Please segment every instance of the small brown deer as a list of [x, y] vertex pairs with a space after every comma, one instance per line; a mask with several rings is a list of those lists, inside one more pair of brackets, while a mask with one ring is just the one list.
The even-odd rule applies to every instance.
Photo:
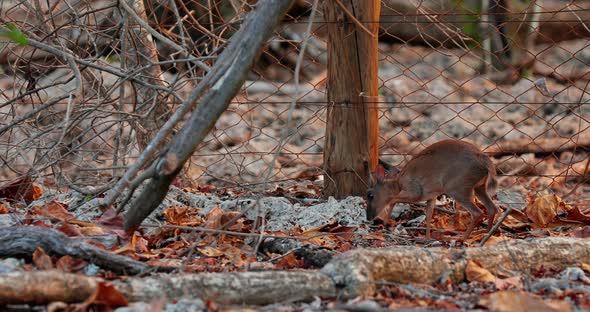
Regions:
[[390, 168], [381, 161], [375, 174], [376, 181], [372, 178], [371, 187], [367, 195], [368, 204], [367, 211], [367, 219], [372, 220], [378, 217], [384, 220], [389, 218], [391, 206], [396, 203], [414, 203], [427, 200], [426, 217], [426, 237], [430, 239], [430, 230], [432, 215], [436, 198], [443, 194], [450, 196], [471, 214], [471, 221], [462, 239], [467, 239], [474, 228], [483, 221], [483, 213], [474, 202], [474, 194], [486, 208], [488, 217], [488, 232], [492, 227], [497, 209], [487, 192], [492, 192], [496, 185], [495, 176], [495, 168], [490, 158], [475, 146], [469, 143], [458, 140], [443, 140], [429, 146], [419, 153], [400, 171], [394, 168]]

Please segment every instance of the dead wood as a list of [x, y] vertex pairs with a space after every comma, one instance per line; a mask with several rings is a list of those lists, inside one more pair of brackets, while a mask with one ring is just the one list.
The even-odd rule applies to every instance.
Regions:
[[118, 274], [137, 274], [151, 270], [169, 271], [171, 268], [152, 267], [141, 262], [136, 261], [124, 256], [118, 255], [91, 245], [83, 241], [70, 238], [64, 234], [56, 230], [47, 228], [32, 226], [20, 226], [12, 227], [0, 228], [0, 258], [7, 257], [14, 257], [30, 259], [33, 253], [37, 248], [42, 248], [48, 255], [60, 257], [67, 255], [81, 259], [97, 265], [104, 269], [110, 270]]
[[[337, 256], [320, 271], [280, 271], [188, 274], [176, 275], [163, 274], [146, 277], [134, 277], [109, 282], [131, 302], [150, 301], [156, 298], [175, 300], [187, 297], [204, 299], [226, 304], [266, 304], [284, 301], [310, 300], [316, 297], [325, 298], [339, 295], [343, 298], [373, 293], [377, 283], [415, 283], [430, 284], [449, 279], [454, 283], [466, 280], [466, 265], [473, 259], [495, 275], [499, 272], [511, 272], [527, 275], [543, 270], [561, 270], [567, 267], [590, 262], [590, 241], [583, 239], [550, 237], [526, 241], [522, 240], [505, 241], [493, 246], [461, 249], [423, 248], [406, 246], [384, 249], [358, 249]], [[75, 302], [84, 300], [102, 280], [94, 277], [47, 271], [43, 272], [16, 272], [0, 276], [0, 304], [19, 303], [35, 303], [40, 304], [54, 301]], [[49, 291], [41, 285], [52, 285]]]
[[[292, 0], [269, 0], [260, 3], [255, 10], [250, 14], [240, 29], [230, 40], [229, 44], [219, 57], [215, 65], [187, 100], [194, 103], [200, 100], [199, 104], [181, 130], [171, 141], [165, 152], [156, 161], [157, 174], [149, 180], [146, 186], [131, 205], [125, 216], [124, 228], [129, 229], [136, 227], [161, 203], [169, 189], [170, 185], [185, 163], [212, 128], [221, 114], [225, 111], [231, 100], [237, 93], [245, 80], [248, 70], [254, 62], [262, 45], [270, 36], [275, 26], [280, 20], [291, 4]], [[199, 100], [200, 88], [201, 84], [212, 85], [203, 98]]]
[[260, 251], [269, 253], [282, 254], [292, 253], [299, 258], [302, 258], [308, 266], [320, 268], [327, 264], [337, 252], [329, 249], [318, 246], [307, 244], [289, 239], [265, 239], [260, 247]]
[[[316, 271], [269, 271], [267, 272], [210, 273], [174, 275], [159, 275], [143, 278], [130, 278], [123, 280], [109, 282], [131, 302], [150, 302], [157, 298], [164, 298], [168, 300], [177, 300], [183, 298], [200, 298], [204, 300], [211, 300], [218, 303], [235, 304], [265, 304], [288, 301], [311, 300], [315, 297], [332, 297], [336, 293], [331, 278]], [[38, 272], [14, 272], [0, 276], [0, 304], [44, 304], [57, 301], [68, 302], [81, 302], [94, 292], [98, 284], [104, 280], [99, 278], [56, 271], [40, 271]]]
[[583, 239], [555, 237], [549, 237], [529, 241], [523, 240], [517, 240], [505, 241], [493, 246], [461, 249], [433, 248], [399, 247], [388, 249], [358, 249], [337, 256], [320, 271], [332, 277], [336, 285], [342, 286], [340, 296], [353, 297], [364, 294], [372, 294], [375, 290], [375, 283], [381, 281], [401, 283], [413, 283], [432, 284], [448, 278], [454, 283], [464, 281], [466, 277], [465, 271], [469, 260], [477, 260], [482, 267], [494, 273], [499, 271], [520, 273], [526, 275], [535, 273], [542, 269], [549, 270], [561, 270], [567, 267], [590, 262], [590, 241]]
[[13, 272], [0, 275], [0, 305], [7, 304], [45, 304], [57, 301], [70, 303], [81, 302], [88, 298], [95, 290], [100, 279], [77, 274], [67, 273], [59, 271], [39, 271], [37, 272]]
[[264, 304], [287, 301], [311, 300], [315, 297], [332, 297], [335, 293], [333, 282], [329, 277], [316, 271], [306, 271], [298, 270], [293, 271], [240, 272], [236, 273], [206, 273], [182, 275], [162, 275], [145, 278], [132, 278], [114, 283], [117, 289], [131, 301], [149, 301], [162, 296], [170, 299], [188, 296], [192, 298], [196, 297], [221, 303], [250, 304]]
[[576, 138], [550, 138], [528, 139], [522, 139], [499, 142], [492, 146], [484, 150], [488, 155], [495, 156], [534, 153], [556, 153], [575, 149], [573, 148], [586, 149], [590, 148], [590, 136], [580, 136]]

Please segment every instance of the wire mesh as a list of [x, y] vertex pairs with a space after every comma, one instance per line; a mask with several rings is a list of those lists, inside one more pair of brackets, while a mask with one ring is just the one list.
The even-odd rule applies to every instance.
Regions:
[[[468, 140], [494, 156], [502, 188], [525, 193], [554, 192], [565, 194], [575, 189], [573, 200], [583, 203], [588, 173], [590, 137], [589, 86], [590, 76], [590, 30], [585, 21], [590, 20], [590, 6], [587, 2], [482, 0], [457, 2], [448, 0], [416, 1], [382, 0], [380, 21], [357, 21], [380, 24], [379, 66], [380, 98], [367, 104], [379, 107], [381, 158], [401, 167], [412, 155], [431, 143], [448, 138]], [[254, 4], [253, 0], [127, 1], [127, 9], [113, 0], [66, 2], [68, 1], [2, 1], [1, 25], [16, 25], [28, 39], [39, 41], [44, 47], [1, 42], [0, 61], [4, 73], [0, 78], [0, 187], [27, 173], [44, 180], [44, 186], [67, 187], [81, 190], [117, 179], [138, 156], [150, 134], [182, 103], [205, 75]], [[296, 2], [261, 53], [242, 89], [193, 156], [182, 175], [184, 181], [228, 187], [259, 184], [280, 144], [281, 131], [287, 129], [289, 136], [273, 169], [271, 181], [300, 180], [322, 180], [326, 106], [343, 104], [326, 102], [327, 24], [319, 10], [301, 68], [299, 93], [295, 95], [294, 70], [312, 1]], [[286, 124], [288, 110], [293, 97], [298, 97], [292, 125]]]

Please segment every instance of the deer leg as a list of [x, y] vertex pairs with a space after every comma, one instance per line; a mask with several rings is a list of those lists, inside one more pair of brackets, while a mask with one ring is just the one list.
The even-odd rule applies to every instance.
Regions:
[[481, 202], [485, 207], [487, 212], [488, 218], [488, 223], [487, 230], [490, 231], [494, 224], [495, 214], [496, 216], [497, 208], [496, 206], [493, 202], [486, 190], [486, 186], [482, 185], [474, 189], [475, 194], [476, 196]]
[[483, 219], [483, 213], [480, 208], [475, 205], [473, 201], [474, 197], [473, 196], [473, 189], [468, 191], [454, 194], [453, 198], [463, 207], [471, 214], [471, 221], [463, 237], [464, 242], [467, 239], [475, 227], [481, 223]]
[[431, 238], [431, 221], [435, 204], [435, 199], [431, 199], [427, 201], [426, 212], [426, 221], [425, 219], [426, 227], [426, 238], [429, 239]]

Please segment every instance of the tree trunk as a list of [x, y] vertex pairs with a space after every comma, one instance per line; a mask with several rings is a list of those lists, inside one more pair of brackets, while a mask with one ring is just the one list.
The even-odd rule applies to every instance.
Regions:
[[[328, 100], [326, 134], [324, 154], [324, 166], [325, 172], [324, 195], [340, 198], [350, 195], [365, 195], [367, 190], [369, 171], [376, 167], [378, 156], [378, 37], [380, 6], [380, 0], [342, 0], [338, 1], [325, 1], [324, 15], [327, 22], [328, 44]], [[338, 3], [342, 3], [348, 12], [355, 16], [355, 22]]]

